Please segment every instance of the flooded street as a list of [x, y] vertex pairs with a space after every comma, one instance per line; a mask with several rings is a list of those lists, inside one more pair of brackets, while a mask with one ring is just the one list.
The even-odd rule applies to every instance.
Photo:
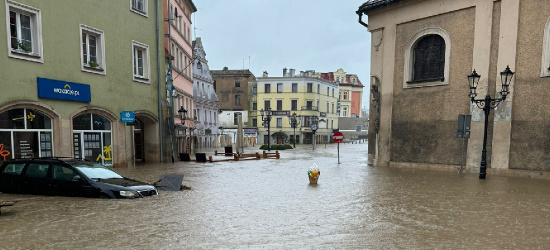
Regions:
[[[550, 182], [544, 180], [491, 176], [486, 180], [479, 180], [477, 174], [459, 175], [455, 172], [377, 168], [367, 166], [366, 144], [340, 144], [340, 164], [338, 164], [336, 144], [326, 145], [319, 145], [314, 152], [309, 145], [299, 145], [298, 149], [281, 151], [281, 159], [212, 163], [178, 162], [171, 164], [150, 164], [114, 169], [122, 175], [151, 183], [157, 181], [161, 174], [185, 174], [183, 184], [192, 189], [176, 192], [160, 192], [160, 196], [131, 200], [119, 200], [0, 194], [0, 201], [18, 200], [16, 206], [3, 208], [0, 218], [0, 249], [239, 249], [246, 248], [259, 249], [411, 249], [542, 249], [550, 246]], [[315, 162], [321, 171], [318, 185], [309, 185], [306, 171]], [[245, 149], [246, 154], [261, 150]]]

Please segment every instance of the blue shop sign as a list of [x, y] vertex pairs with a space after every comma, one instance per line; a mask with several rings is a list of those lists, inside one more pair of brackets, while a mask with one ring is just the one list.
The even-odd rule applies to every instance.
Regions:
[[121, 114], [121, 122], [126, 123], [133, 123], [135, 120], [135, 113], [132, 111], [122, 111]]
[[84, 102], [91, 102], [91, 94], [90, 85], [49, 79], [43, 78], [37, 78], [37, 83], [38, 97], [41, 98], [56, 99], [73, 101]]

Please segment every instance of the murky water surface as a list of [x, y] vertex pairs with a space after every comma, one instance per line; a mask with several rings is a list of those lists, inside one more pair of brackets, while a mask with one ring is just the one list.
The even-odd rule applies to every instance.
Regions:
[[[123, 175], [152, 183], [162, 174], [185, 174], [183, 184], [193, 189], [176, 192], [161, 192], [158, 197], [130, 200], [118, 200], [0, 194], [0, 201], [19, 200], [15, 206], [3, 208], [0, 218], [0, 249], [240, 249], [245, 248], [258, 249], [473, 249], [547, 249], [550, 245], [550, 181], [490, 176], [485, 180], [479, 180], [477, 174], [461, 176], [453, 172], [376, 168], [367, 166], [366, 144], [340, 144], [340, 164], [338, 164], [336, 145], [320, 146], [314, 151], [305, 146], [292, 150], [281, 151], [281, 159], [265, 159], [254, 161], [203, 163], [148, 164], [115, 169]], [[321, 173], [318, 185], [308, 185], [307, 170], [314, 162], [320, 167]], [[246, 152], [261, 152], [249, 148]]]

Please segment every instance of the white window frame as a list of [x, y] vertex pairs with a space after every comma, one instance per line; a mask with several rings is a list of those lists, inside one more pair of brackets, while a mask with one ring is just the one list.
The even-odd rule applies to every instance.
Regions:
[[139, 1], [141, 0], [138, 0], [130, 0], [130, 10], [135, 13], [136, 13], [145, 17], [148, 17], [148, 0], [142, 0], [140, 1], [143, 1], [143, 10], [139, 10], [139, 9], [133, 7], [133, 3]]
[[541, 61], [541, 77], [550, 77], [550, 17], [549, 17], [546, 23], [543, 38], [542, 58]]
[[[80, 58], [81, 70], [87, 72], [105, 75], [106, 73], [105, 50], [105, 36], [103, 31], [80, 23], [80, 45], [79, 43], [80, 51]], [[84, 52], [82, 46], [83, 43], [82, 36], [84, 33], [96, 36], [96, 51], [97, 49], [96, 55], [99, 66], [94, 68], [89, 65], [88, 63], [84, 64]], [[89, 55], [89, 52], [86, 54]]]
[[[450, 65], [451, 42], [450, 37], [446, 31], [440, 28], [436, 27], [430, 27], [422, 30], [413, 37], [406, 48], [405, 53], [404, 63], [404, 67], [403, 88], [412, 88], [434, 86], [449, 85]], [[407, 83], [413, 80], [414, 54], [414, 50], [419, 40], [428, 35], [438, 35], [444, 39], [445, 45], [445, 55], [444, 76], [444, 80], [442, 81], [416, 82], [414, 83]]]
[[[8, 55], [10, 57], [24, 60], [36, 62], [43, 63], [43, 44], [42, 39], [41, 16], [41, 12], [39, 9], [8, 0], [6, 0], [5, 4], [6, 8], [6, 27]], [[21, 49], [12, 49], [11, 46], [10, 18], [9, 11], [13, 11], [19, 14], [24, 14], [30, 16], [31, 44], [31, 51], [27, 52]], [[21, 36], [20, 26], [18, 25], [18, 41]], [[16, 21], [19, 24], [19, 16]]]
[[[132, 64], [133, 80], [137, 82], [145, 83], [149, 84], [150, 82], [150, 73], [151, 69], [150, 65], [150, 61], [149, 46], [146, 44], [141, 43], [133, 40], [132, 43]], [[143, 63], [143, 75], [139, 76], [141, 75], [136, 74], [135, 69], [137, 61], [136, 54], [137, 50], [141, 50], [143, 53], [142, 57]]]
[[283, 93], [283, 83], [277, 83], [277, 93]]

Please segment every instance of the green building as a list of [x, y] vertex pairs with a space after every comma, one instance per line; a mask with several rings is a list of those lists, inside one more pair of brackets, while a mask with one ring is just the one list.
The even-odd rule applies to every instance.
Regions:
[[5, 25], [0, 30], [0, 45], [0, 161], [13, 158], [38, 157], [70, 157], [83, 158], [109, 165], [126, 166], [135, 160], [152, 162], [161, 160], [162, 149], [159, 128], [166, 125], [158, 117], [162, 110], [160, 100], [164, 100], [166, 93], [164, 83], [165, 61], [163, 45], [163, 27], [162, 2], [154, 0], [111, 1], [77, 0], [57, 0], [53, 1], [33, 0], [5, 0], [0, 9], [6, 16], [1, 20]]

